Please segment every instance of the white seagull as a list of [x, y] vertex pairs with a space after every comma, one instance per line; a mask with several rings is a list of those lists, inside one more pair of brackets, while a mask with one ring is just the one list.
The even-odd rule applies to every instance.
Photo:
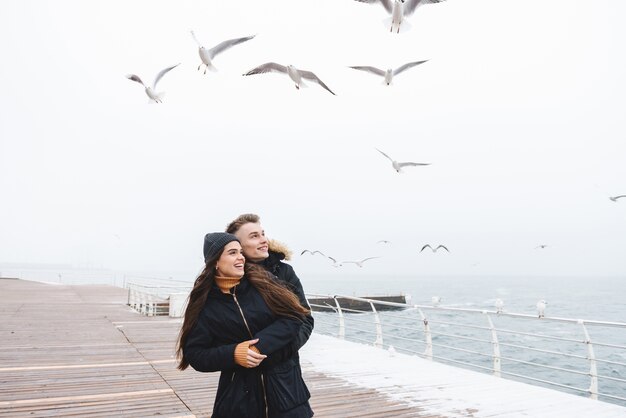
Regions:
[[298, 69], [292, 65], [285, 66], [272, 62], [268, 62], [253, 69], [242, 75], [246, 76], [271, 72], [275, 72], [287, 74], [295, 83], [296, 89], [300, 89], [301, 86], [307, 86], [303, 83], [303, 79], [315, 82], [332, 94], [336, 94], [331, 90], [312, 72]]
[[498, 298], [495, 301], [496, 312], [499, 314], [503, 312], [504, 302], [502, 299]]
[[614, 202], [617, 202], [618, 199], [626, 197], [626, 195], [619, 195], [617, 196], [609, 197], [610, 200]]
[[379, 75], [384, 77], [384, 83], [388, 86], [391, 84], [394, 77], [395, 76], [408, 69], [424, 63], [429, 60], [423, 60], [421, 61], [410, 62], [399, 67], [395, 69], [388, 69], [385, 71], [375, 67], [369, 66], [351, 66], [348, 68], [369, 72], [374, 74]]
[[357, 1], [370, 4], [379, 2], [387, 11], [392, 17], [390, 32], [393, 32], [395, 26], [396, 28], [396, 33], [399, 33], [401, 25], [405, 17], [410, 15], [419, 7], [426, 4], [433, 4], [442, 2], [446, 0], [355, 0]]
[[359, 261], [343, 261], [340, 263], [347, 264], [355, 264], [359, 267], [362, 268], [364, 262], [372, 259], [381, 258], [377, 256], [375, 257], [369, 257]]
[[238, 44], [245, 42], [254, 38], [255, 36], [250, 36], [239, 38], [232, 39], [228, 40], [222, 42], [210, 49], [206, 49], [198, 40], [193, 30], [190, 31], [193, 38], [198, 45], [199, 49], [198, 51], [202, 62], [198, 67], [198, 72], [204, 64], [205, 68], [204, 73], [205, 75], [207, 70], [208, 69], [212, 71], [217, 71], [212, 62], [215, 56], [228, 49]]
[[404, 162], [399, 162], [395, 160], [394, 160], [382, 151], [376, 148], [377, 152], [378, 151], [384, 156], [392, 162], [392, 166], [396, 172], [401, 173], [403, 167], [412, 166], [423, 166], [430, 165], [430, 163], [426, 163]]
[[431, 299], [431, 301], [434, 306], [438, 306], [441, 303], [442, 299], [440, 296], [432, 296]]
[[544, 249], [548, 247], [548, 245], [546, 244], [542, 244], [537, 246], [536, 245], [535, 249]]
[[164, 95], [164, 92], [156, 93], [156, 86], [160, 79], [168, 72], [177, 67], [180, 63], [173, 66], [164, 69], [159, 72], [155, 78], [152, 86], [146, 86], [140, 78], [140, 77], [134, 74], [130, 74], [125, 77], [140, 84], [145, 87], [145, 91], [149, 98], [153, 101], [157, 103], [162, 103], [162, 99]]
[[547, 303], [546, 301], [542, 299], [543, 300], [538, 301], [536, 305], [538, 313], [538, 317], [542, 319], [545, 315], [545, 311]]
[[438, 245], [436, 248], [431, 247], [428, 243], [421, 248], [420, 253], [424, 250], [424, 249], [429, 248], [431, 249], [433, 253], [438, 251], [438, 249], [442, 248], [448, 252], [450, 252], [446, 246], [442, 245]]
[[385, 240], [380, 240], [376, 242], [378, 243], [376, 244], [391, 244], [391, 241]]

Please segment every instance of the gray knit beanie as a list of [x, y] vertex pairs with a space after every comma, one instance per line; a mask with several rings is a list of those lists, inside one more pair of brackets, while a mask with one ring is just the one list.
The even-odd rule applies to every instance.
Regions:
[[221, 251], [224, 246], [230, 242], [235, 241], [240, 242], [236, 236], [229, 233], [221, 232], [214, 232], [212, 233], [207, 233], [204, 238], [204, 242], [203, 251], [205, 262], [213, 258]]

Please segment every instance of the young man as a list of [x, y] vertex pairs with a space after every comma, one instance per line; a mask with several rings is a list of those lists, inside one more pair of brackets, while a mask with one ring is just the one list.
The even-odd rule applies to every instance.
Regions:
[[[293, 291], [300, 301], [301, 305], [310, 309], [301, 283], [292, 266], [281, 260], [288, 259], [289, 251], [278, 243], [268, 240], [261, 225], [259, 216], [255, 214], [243, 214], [238, 217], [227, 226], [226, 232], [233, 234], [240, 240], [242, 248], [246, 261], [261, 265], [269, 272], [275, 276], [277, 280], [285, 284]], [[314, 326], [314, 318], [309, 313], [302, 324], [299, 334], [285, 355], [291, 355], [289, 351], [296, 352], [308, 341]]]

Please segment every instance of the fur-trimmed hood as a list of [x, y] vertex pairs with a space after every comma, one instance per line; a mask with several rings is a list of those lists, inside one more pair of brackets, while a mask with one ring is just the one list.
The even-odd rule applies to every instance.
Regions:
[[283, 259], [287, 261], [291, 260], [293, 254], [291, 250], [283, 243], [279, 241], [272, 239], [268, 239], [269, 247], [269, 251], [282, 255], [281, 259]]

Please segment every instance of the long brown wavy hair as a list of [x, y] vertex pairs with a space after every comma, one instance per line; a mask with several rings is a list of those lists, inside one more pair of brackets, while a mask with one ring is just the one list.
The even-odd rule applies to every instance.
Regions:
[[[270, 275], [263, 267], [250, 263], [246, 263], [243, 279], [248, 279], [261, 295], [268, 307], [275, 315], [302, 320], [310, 311], [301, 305], [296, 295], [282, 283], [272, 279]], [[195, 281], [189, 296], [183, 322], [177, 342], [176, 355], [179, 362], [177, 368], [184, 371], [189, 365], [183, 354], [183, 350], [189, 334], [197, 322], [215, 280], [215, 267], [224, 250], [223, 248], [214, 258], [207, 261], [203, 270]]]

